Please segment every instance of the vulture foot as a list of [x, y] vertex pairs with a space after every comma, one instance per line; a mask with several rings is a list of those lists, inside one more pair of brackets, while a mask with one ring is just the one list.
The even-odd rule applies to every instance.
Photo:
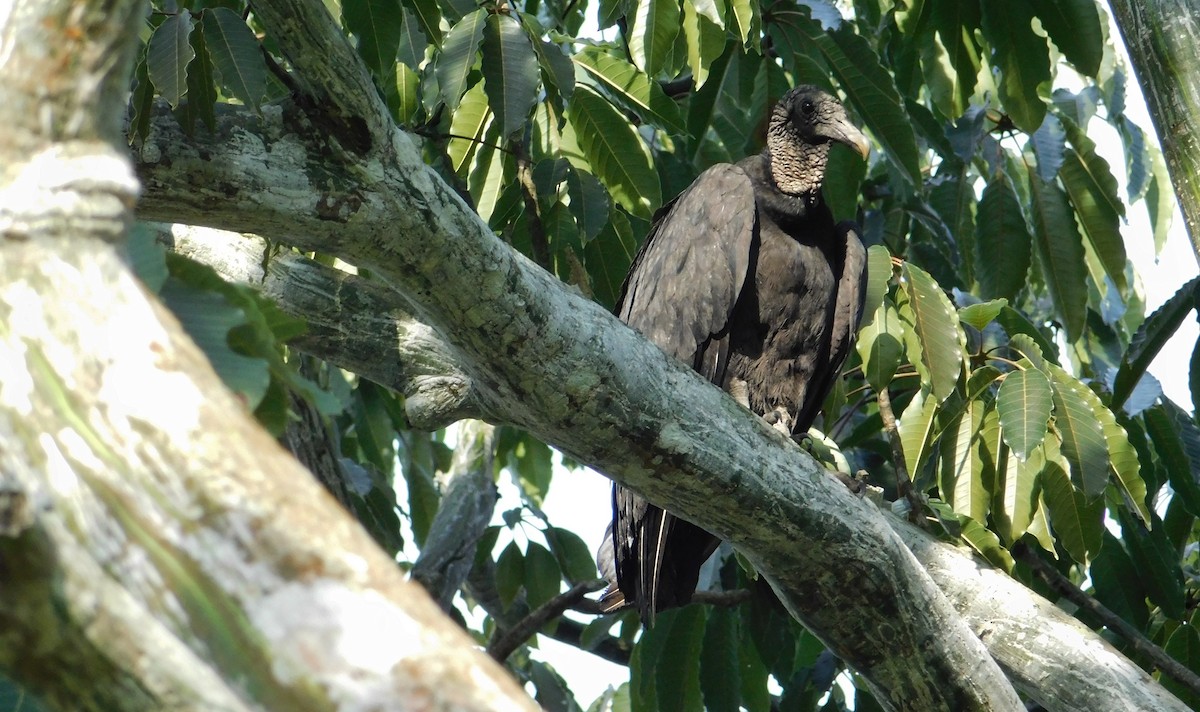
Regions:
[[793, 419], [791, 415], [785, 408], [778, 407], [762, 415], [764, 420], [775, 429], [786, 437], [792, 437], [792, 427]]

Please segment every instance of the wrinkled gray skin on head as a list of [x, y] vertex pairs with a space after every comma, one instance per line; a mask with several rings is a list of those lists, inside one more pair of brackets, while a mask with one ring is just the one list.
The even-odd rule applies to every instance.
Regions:
[[849, 120], [844, 108], [834, 97], [815, 87], [804, 85], [792, 90], [773, 108], [767, 132], [765, 155], [772, 178], [780, 191], [791, 196], [806, 196], [818, 192], [824, 178], [831, 142], [841, 142], [851, 147], [865, 157], [870, 147], [865, 137]]

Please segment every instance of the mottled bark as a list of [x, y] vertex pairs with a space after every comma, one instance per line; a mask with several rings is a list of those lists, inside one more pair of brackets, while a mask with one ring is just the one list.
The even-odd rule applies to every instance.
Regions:
[[59, 710], [131, 710], [536, 709], [525, 693], [428, 599], [290, 456], [258, 427], [165, 310], [151, 302], [114, 247], [127, 231], [137, 188], [118, 130], [132, 55], [145, 7], [138, 1], [20, 0], [0, 16], [0, 112], [7, 130], [0, 132], [0, 462], [0, 669]]
[[1183, 215], [1196, 258], [1200, 263], [1200, 66], [1195, 59], [1200, 48], [1200, 3], [1195, 0], [1109, 0], [1147, 104]]

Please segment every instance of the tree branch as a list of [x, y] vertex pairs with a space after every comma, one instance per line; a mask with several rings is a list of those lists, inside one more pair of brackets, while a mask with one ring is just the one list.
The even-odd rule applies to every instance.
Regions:
[[305, 319], [309, 329], [289, 345], [404, 394], [408, 422], [419, 429], [436, 430], [460, 419], [486, 416], [471, 379], [458, 367], [454, 350], [435, 330], [411, 317], [398, 293], [376, 282], [335, 269], [287, 250], [275, 252], [265, 240], [224, 231], [178, 225], [156, 225], [160, 241], [181, 254], [210, 266], [227, 280], [254, 287], [273, 300], [287, 313]]
[[443, 609], [449, 611], [454, 597], [467, 578], [474, 560], [477, 544], [491, 520], [497, 499], [497, 492], [492, 478], [495, 449], [494, 427], [477, 420], [462, 423], [450, 470], [443, 485], [442, 499], [421, 552], [411, 571], [412, 578], [426, 588]]
[[512, 627], [498, 632], [487, 648], [487, 653], [498, 662], [503, 662], [523, 643], [538, 632], [542, 627], [552, 620], [559, 617], [589, 593], [599, 590], [606, 584], [602, 581], [580, 581], [565, 592], [559, 594], [532, 611]]
[[1138, 630], [1093, 597], [1083, 591], [1067, 578], [1049, 565], [1024, 542], [1018, 541], [1012, 548], [1011, 552], [1015, 558], [1024, 562], [1054, 590], [1071, 602], [1092, 614], [1105, 626], [1127, 641], [1133, 650], [1148, 659], [1165, 674], [1190, 690], [1193, 694], [1200, 695], [1200, 677], [1168, 654]]

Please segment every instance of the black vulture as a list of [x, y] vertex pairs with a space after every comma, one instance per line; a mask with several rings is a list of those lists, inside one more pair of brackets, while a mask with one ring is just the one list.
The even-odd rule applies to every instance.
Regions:
[[[865, 293], [866, 254], [854, 222], [835, 223], [821, 192], [831, 143], [840, 141], [867, 157], [869, 143], [835, 98], [811, 85], [790, 90], [771, 111], [764, 151], [736, 163], [711, 166], [670, 204], [664, 206], [628, 273], [615, 311], [621, 320], [725, 390], [745, 406], [795, 438], [809, 429], [852, 347]], [[656, 611], [689, 603], [697, 585], [700, 568], [719, 543], [713, 535], [660, 509], [624, 487], [614, 485], [611, 535], [597, 559], [609, 584], [600, 601], [605, 612], [636, 605], [644, 622], [651, 622]]]

